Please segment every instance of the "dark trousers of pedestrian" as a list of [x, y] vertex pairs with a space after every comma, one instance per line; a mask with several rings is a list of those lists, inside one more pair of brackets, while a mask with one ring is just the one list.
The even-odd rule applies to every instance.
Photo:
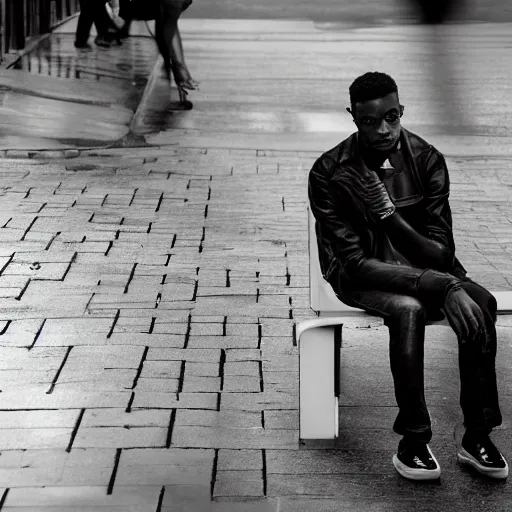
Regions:
[[131, 8], [131, 4], [130, 0], [120, 0], [119, 3], [119, 16], [125, 20], [130, 20], [131, 22], [132, 17]]
[[[361, 308], [373, 314], [383, 317], [390, 333], [390, 361], [397, 403], [399, 411], [393, 427], [396, 433], [421, 442], [429, 442], [432, 436], [431, 422], [425, 399], [424, 388], [424, 346], [426, 322], [432, 313], [415, 297], [387, 292], [369, 290], [344, 292], [336, 282], [336, 278], [330, 280], [336, 293], [342, 301], [351, 306]], [[460, 402], [464, 418], [464, 426], [468, 429], [488, 434], [492, 428], [501, 424], [502, 419], [499, 404], [495, 368], [497, 342], [495, 325], [497, 306], [496, 300], [492, 294], [483, 287], [466, 277], [462, 282], [462, 287], [481, 309], [484, 314], [488, 333], [486, 337], [472, 342], [459, 342], [458, 357], [461, 387]]]
[[170, 73], [171, 67], [171, 62], [173, 59], [173, 40], [176, 33], [178, 20], [184, 10], [190, 6], [192, 0], [159, 0], [159, 8], [155, 22], [155, 37], [160, 53], [162, 56], [167, 73]]
[[81, 45], [87, 43], [93, 23], [94, 23], [97, 32], [100, 37], [105, 37], [108, 28], [111, 22], [105, 7], [105, 0], [80, 0], [80, 13], [77, 26], [75, 40], [76, 43]]
[[444, 23], [460, 2], [459, 0], [412, 0], [412, 2], [419, 10], [421, 17], [422, 23], [429, 24], [439, 24]]
[[119, 16], [125, 21], [125, 25], [120, 31], [121, 35], [125, 37], [129, 35], [130, 28], [133, 17], [131, 2], [130, 0], [120, 0], [119, 5], [120, 9], [119, 10]]

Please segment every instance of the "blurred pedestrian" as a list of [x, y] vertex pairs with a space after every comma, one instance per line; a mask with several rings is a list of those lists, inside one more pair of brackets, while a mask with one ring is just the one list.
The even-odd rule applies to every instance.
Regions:
[[164, 61], [164, 67], [167, 78], [170, 82], [171, 72], [179, 92], [181, 101], [185, 100], [187, 94], [187, 90], [193, 90], [197, 88], [198, 84], [192, 77], [186, 64], [183, 50], [182, 41], [178, 25], [178, 20], [181, 15], [191, 4], [193, 0], [160, 0], [160, 10], [159, 15], [155, 21], [155, 36], [159, 49]]
[[119, 34], [122, 39], [129, 37], [130, 33], [130, 28], [133, 17], [131, 13], [131, 0], [119, 0], [119, 17], [124, 21], [124, 25], [120, 29]]
[[111, 46], [113, 40], [109, 33], [109, 27], [111, 27], [111, 20], [107, 13], [105, 5], [105, 0], [79, 0], [80, 6], [80, 12], [77, 25], [74, 44], [76, 48], [82, 49], [86, 49], [90, 48], [88, 41], [93, 23], [96, 29], [97, 35], [93, 42], [98, 46], [107, 48]]
[[191, 4], [193, 0], [130, 0], [120, 0], [120, 9], [119, 14], [125, 21], [125, 25], [121, 30], [121, 37], [127, 37], [129, 33], [129, 25], [132, 19], [145, 20], [155, 19], [155, 32], [154, 36], [160, 53], [163, 59], [165, 74], [170, 83], [172, 75], [178, 89], [181, 103], [191, 106], [187, 99], [188, 90], [196, 90], [199, 84], [192, 77], [185, 60], [181, 36], [178, 26], [178, 20], [181, 15]]
[[413, 2], [419, 10], [421, 15], [422, 23], [429, 24], [440, 24], [446, 21], [447, 19], [453, 12], [458, 3], [458, 0], [413, 0]]
[[461, 10], [464, 0], [409, 0], [417, 10], [420, 16], [421, 23], [427, 26], [427, 37], [430, 54], [430, 60], [431, 67], [433, 98], [436, 105], [440, 110], [440, 117], [436, 121], [443, 131], [450, 134], [455, 133], [472, 133], [472, 123], [470, 117], [470, 112], [466, 110], [468, 102], [463, 103], [459, 100], [463, 95], [459, 89], [460, 79], [456, 71], [456, 62], [453, 49], [450, 44], [450, 27], [446, 26], [448, 21], [456, 17], [457, 10]]
[[[115, 29], [116, 37], [122, 39], [128, 38], [132, 19], [132, 15], [131, 0], [109, 0], [106, 4], [106, 8], [109, 16]], [[155, 4], [157, 0], [154, 0]]]

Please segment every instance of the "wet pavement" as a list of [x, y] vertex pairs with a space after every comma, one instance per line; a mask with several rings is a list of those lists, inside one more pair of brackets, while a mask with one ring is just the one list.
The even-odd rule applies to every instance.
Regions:
[[0, 70], [1, 105], [0, 110], [0, 149], [30, 149], [104, 146], [121, 139], [129, 133], [129, 127], [157, 57], [156, 45], [141, 23], [134, 30], [136, 35], [128, 39], [120, 46], [115, 45], [108, 49], [100, 48], [93, 44], [94, 32], [90, 33], [91, 50], [77, 50], [74, 46], [74, 31], [76, 19], [63, 25], [55, 33], [44, 39], [37, 47], [17, 61], [11, 69]]
[[[378, 26], [382, 24], [408, 24], [417, 20], [416, 2], [403, 0], [358, 0], [357, 2], [345, 0], [320, 0], [316, 2], [298, 2], [294, 0], [281, 0], [277, 3], [273, 0], [253, 0], [249, 2], [242, 0], [211, 0], [207, 2], [201, 2], [196, 0], [184, 15], [197, 18], [238, 19], [302, 19], [333, 24], [349, 24], [363, 26]], [[453, 18], [466, 22], [474, 21], [483, 22], [512, 22], [512, 5], [506, 0], [458, 0], [458, 8], [453, 14]]]
[[[169, 112], [162, 106], [167, 90], [163, 79], [156, 80], [135, 132], [148, 135], [144, 138], [149, 144], [190, 146], [293, 150], [298, 148], [320, 152], [334, 145], [353, 130], [354, 125], [345, 107], [348, 103], [348, 87], [355, 76], [369, 69], [385, 69], [399, 82], [401, 100], [405, 107], [404, 126], [420, 133], [445, 153], [455, 156], [481, 155], [508, 156], [512, 155], [512, 131], [507, 107], [496, 102], [498, 98], [505, 98], [512, 75], [512, 53], [510, 49], [510, 24], [453, 25], [446, 28], [443, 34], [444, 45], [430, 45], [431, 32], [421, 26], [339, 29], [307, 21], [203, 20], [184, 19], [181, 24], [191, 74], [201, 82], [200, 90], [189, 95], [196, 108], [189, 112]], [[445, 52], [453, 63], [457, 92], [468, 123], [462, 126], [456, 124], [457, 118], [442, 113], [453, 104], [439, 94], [442, 84], [454, 77], [436, 75], [432, 57], [439, 51]], [[379, 55], [378, 67], [373, 55]]]
[[[341, 373], [340, 438], [334, 443], [298, 443], [298, 358], [293, 324], [309, 315], [306, 207], [306, 175], [315, 158], [354, 129], [343, 113], [349, 82], [359, 73], [375, 67], [374, 58], [397, 79], [408, 114], [403, 124], [425, 136], [446, 153], [452, 184], [451, 200], [458, 256], [475, 280], [495, 291], [512, 287], [512, 248], [510, 127], [495, 93], [509, 84], [508, 26], [460, 26], [455, 37], [461, 64], [471, 76], [465, 95], [475, 117], [476, 134], [463, 135], [451, 124], [448, 136], [437, 122], [438, 109], [424, 84], [426, 73], [421, 31], [385, 28], [338, 33], [320, 29], [309, 22], [249, 23], [189, 19], [182, 22], [189, 67], [201, 83], [201, 90], [191, 94], [194, 110], [172, 113], [164, 102], [164, 82], [155, 74], [135, 127], [146, 147], [83, 149], [76, 152], [4, 152], [0, 161], [0, 347], [0, 465], [1, 511], [76, 512], [272, 512], [507, 511], [512, 493], [509, 483], [487, 481], [457, 466], [456, 451], [462, 429], [458, 399], [457, 340], [447, 327], [428, 327], [426, 347], [426, 392], [435, 431], [431, 446], [443, 470], [441, 481], [427, 486], [399, 478], [390, 462], [399, 438], [390, 431], [396, 411], [388, 362], [386, 329], [369, 321], [344, 325]], [[510, 461], [512, 367], [511, 318], [499, 317], [497, 370], [504, 423], [492, 436]]]

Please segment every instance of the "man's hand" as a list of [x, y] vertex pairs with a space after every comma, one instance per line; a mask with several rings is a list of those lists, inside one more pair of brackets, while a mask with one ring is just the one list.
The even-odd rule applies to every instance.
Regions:
[[350, 168], [345, 171], [351, 178], [352, 189], [362, 201], [368, 210], [379, 218], [381, 218], [387, 213], [394, 210], [394, 206], [384, 185], [378, 176], [377, 173], [366, 168], [363, 172], [358, 172], [356, 169]]
[[456, 334], [460, 343], [472, 342], [483, 336], [487, 335], [484, 315], [480, 308], [462, 288], [455, 287], [447, 293], [443, 309], [450, 325]]

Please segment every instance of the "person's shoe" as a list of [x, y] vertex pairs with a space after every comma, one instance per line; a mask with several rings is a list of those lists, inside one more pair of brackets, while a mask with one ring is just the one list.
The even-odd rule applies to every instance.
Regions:
[[119, 31], [117, 30], [108, 30], [105, 36], [105, 39], [110, 42], [111, 45], [117, 44], [117, 45], [121, 46], [122, 44], [121, 38], [119, 36]]
[[97, 46], [105, 48], [109, 48], [111, 46], [111, 42], [105, 37], [101, 36], [97, 36], [94, 40], [94, 42]]
[[80, 49], [91, 49], [91, 47], [89, 43], [87, 42], [81, 42], [75, 41], [74, 44], [75, 48]]
[[469, 465], [482, 474], [495, 479], [506, 479], [508, 475], [508, 464], [503, 456], [487, 435], [477, 436], [472, 436], [464, 435], [462, 440], [461, 447], [458, 452], [458, 459], [461, 464]]
[[125, 23], [125, 25], [121, 28], [119, 30], [119, 36], [121, 39], [125, 39], [129, 37], [130, 37], [130, 25], [129, 23]]
[[413, 442], [402, 439], [399, 444], [397, 453], [393, 457], [393, 463], [395, 468], [399, 474], [408, 479], [415, 480], [432, 480], [439, 479], [441, 474], [441, 469], [436, 459], [432, 453], [427, 443]]
[[198, 82], [192, 78], [188, 69], [185, 64], [177, 61], [172, 61], [170, 71], [171, 69], [173, 77], [178, 89], [187, 90], [197, 90], [199, 86], [199, 82]]

